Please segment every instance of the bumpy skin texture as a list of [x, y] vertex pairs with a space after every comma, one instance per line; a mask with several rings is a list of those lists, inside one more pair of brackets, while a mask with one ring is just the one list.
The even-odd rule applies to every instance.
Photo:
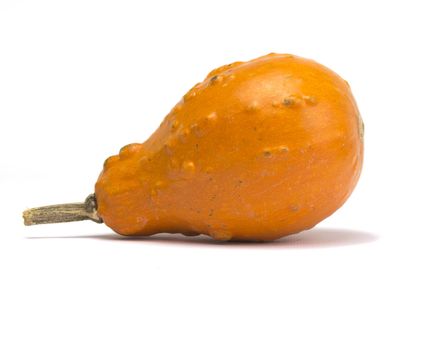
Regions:
[[108, 158], [95, 188], [99, 214], [107, 225], [122, 235], [149, 235], [161, 232], [180, 232], [188, 235], [207, 234], [218, 240], [270, 240], [311, 228], [338, 209], [350, 195], [359, 178], [363, 159], [363, 125], [355, 102], [347, 83], [332, 71], [313, 61], [286, 54], [271, 54], [246, 62], [238, 62], [218, 68], [210, 73], [203, 82], [195, 85], [171, 111], [156, 131], [145, 143], [128, 145], [122, 148], [119, 155]]

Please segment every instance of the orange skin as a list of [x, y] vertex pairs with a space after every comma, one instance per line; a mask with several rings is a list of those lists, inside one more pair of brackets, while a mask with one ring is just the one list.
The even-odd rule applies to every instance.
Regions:
[[150, 235], [161, 232], [182, 233], [187, 235], [206, 234], [218, 240], [272, 240], [311, 228], [338, 209], [350, 195], [359, 178], [363, 160], [363, 125], [348, 83], [327, 68], [313, 61], [286, 54], [270, 54], [247, 62], [238, 62], [218, 68], [210, 73], [203, 82], [195, 85], [171, 111], [150, 138], [144, 144], [132, 144], [122, 148], [119, 155], [107, 159], [95, 187], [99, 215], [108, 226], [122, 235]]

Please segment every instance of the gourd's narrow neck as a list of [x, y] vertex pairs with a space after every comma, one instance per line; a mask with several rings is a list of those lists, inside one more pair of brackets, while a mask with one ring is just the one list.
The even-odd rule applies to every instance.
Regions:
[[97, 204], [95, 194], [90, 194], [83, 203], [72, 203], [53, 205], [40, 207], [29, 209], [23, 212], [24, 224], [27, 226], [31, 225], [55, 223], [69, 222], [76, 221], [91, 220], [97, 223], [102, 223], [103, 221], [99, 216], [97, 212]]

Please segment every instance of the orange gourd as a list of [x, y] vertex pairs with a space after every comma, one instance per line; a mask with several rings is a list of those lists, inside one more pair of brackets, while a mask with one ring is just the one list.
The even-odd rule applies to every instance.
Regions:
[[286, 54], [270, 54], [247, 62], [237, 62], [213, 70], [202, 83], [196, 84], [170, 112], [160, 126], [145, 143], [124, 146], [118, 155], [108, 158], [95, 186], [96, 216], [115, 231], [123, 235], [149, 235], [161, 232], [179, 232], [187, 235], [206, 234], [218, 240], [271, 240], [309, 229], [334, 212], [346, 201], [358, 181], [363, 161], [363, 126], [358, 109], [347, 82], [327, 68], [313, 61]]

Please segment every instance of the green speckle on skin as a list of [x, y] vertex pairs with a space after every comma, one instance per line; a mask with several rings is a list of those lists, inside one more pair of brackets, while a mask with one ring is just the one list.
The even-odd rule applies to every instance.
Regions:
[[209, 81], [209, 85], [214, 85], [223, 81], [223, 76], [221, 75], [216, 75], [212, 77], [211, 77]]
[[295, 104], [295, 100], [293, 98], [289, 97], [290, 98], [285, 98], [283, 101], [283, 105], [286, 106], [288, 106], [289, 107], [294, 105]]
[[266, 150], [263, 152], [264, 156], [268, 158], [272, 156], [272, 155], [271, 151]]

